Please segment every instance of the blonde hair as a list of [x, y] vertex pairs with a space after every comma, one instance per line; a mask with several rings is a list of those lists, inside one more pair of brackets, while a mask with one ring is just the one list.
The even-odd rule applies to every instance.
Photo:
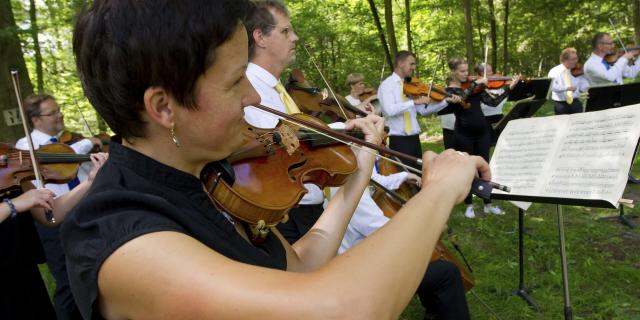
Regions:
[[356, 83], [364, 80], [364, 75], [360, 73], [351, 73], [347, 76], [346, 83], [349, 87], [350, 86]]

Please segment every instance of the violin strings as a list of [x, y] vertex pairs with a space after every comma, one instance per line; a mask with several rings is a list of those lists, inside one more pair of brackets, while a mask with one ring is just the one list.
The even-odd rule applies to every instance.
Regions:
[[[306, 129], [310, 131], [314, 132], [319, 135], [329, 138], [362, 151], [375, 155], [381, 158], [393, 163], [417, 174], [420, 175], [423, 173], [421, 171], [411, 166], [409, 166], [401, 162], [380, 154], [376, 151], [373, 151], [368, 148], [363, 147], [351, 142], [344, 141], [340, 139], [302, 124], [283, 118], [279, 118], [284, 121]], [[257, 109], [263, 112], [273, 115], [264, 110]]]

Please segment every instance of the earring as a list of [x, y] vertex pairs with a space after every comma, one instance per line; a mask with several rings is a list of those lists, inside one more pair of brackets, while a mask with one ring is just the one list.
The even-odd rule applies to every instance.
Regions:
[[177, 148], [181, 147], [180, 146], [180, 143], [176, 136], [175, 131], [175, 124], [173, 124], [171, 129], [170, 130], [170, 134], [173, 141]]

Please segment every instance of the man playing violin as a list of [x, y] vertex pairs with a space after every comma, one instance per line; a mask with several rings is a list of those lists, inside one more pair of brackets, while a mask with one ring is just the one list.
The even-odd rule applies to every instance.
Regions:
[[583, 107], [579, 98], [582, 92], [586, 92], [588, 84], [584, 76], [574, 76], [572, 71], [578, 62], [578, 56], [575, 48], [565, 48], [560, 55], [560, 64], [551, 69], [547, 76], [552, 79], [551, 90], [551, 96], [554, 103], [554, 110], [556, 115], [578, 113], [583, 111]]
[[447, 106], [447, 102], [460, 102], [459, 97], [455, 96], [446, 99], [439, 102], [432, 102], [428, 96], [412, 97], [407, 97], [403, 91], [404, 78], [412, 76], [416, 68], [416, 57], [412, 52], [406, 51], [399, 51], [395, 58], [395, 65], [394, 72], [381, 83], [378, 92], [378, 97], [381, 104], [382, 113], [390, 129], [389, 134], [389, 148], [414, 156], [419, 158], [422, 151], [419, 137], [420, 129], [417, 119], [417, 114], [426, 115], [437, 112]]
[[592, 38], [592, 53], [588, 60], [584, 63], [584, 70], [585, 76], [591, 86], [614, 84], [623, 84], [623, 78], [635, 78], [640, 71], [640, 64], [629, 65], [629, 61], [639, 54], [640, 51], [631, 51], [624, 54], [611, 66], [605, 58], [606, 55], [614, 53], [614, 43], [612, 38], [609, 33], [599, 32]]
[[[266, 0], [264, 1], [254, 1], [256, 9], [247, 19], [246, 26], [249, 37], [249, 48], [250, 62], [247, 68], [246, 76], [260, 96], [262, 105], [290, 114], [301, 113], [278, 79], [284, 69], [295, 61], [295, 48], [298, 38], [290, 21], [289, 12], [283, 4], [277, 1]], [[294, 243], [310, 230], [323, 212], [323, 204], [325, 197], [322, 190], [314, 184], [308, 183], [303, 186], [309, 191], [300, 201], [298, 206], [290, 210], [288, 214], [289, 218], [286, 222], [278, 224], [278, 228], [282, 234], [290, 243]], [[249, 124], [263, 128], [275, 128], [280, 118], [253, 107], [246, 107], [245, 112], [245, 119]]]
[[[376, 110], [372, 102], [377, 99], [377, 94], [374, 92], [369, 93], [366, 98], [361, 99], [365, 92], [366, 88], [364, 82], [364, 76], [360, 73], [350, 73], [347, 77], [346, 82], [350, 89], [350, 93], [345, 97], [350, 104], [357, 107], [362, 110], [369, 113], [375, 113]], [[372, 91], [374, 89], [368, 89]]]
[[[37, 229], [44, 248], [49, 268], [56, 281], [56, 291], [54, 297], [54, 303], [58, 319], [79, 319], [80, 315], [74, 301], [68, 282], [68, 278], [65, 263], [65, 257], [60, 242], [59, 227], [45, 227], [37, 224]], [[64, 129], [64, 116], [54, 97], [47, 94], [40, 94], [27, 97], [24, 102], [26, 115], [32, 127], [31, 137], [35, 150], [44, 145], [59, 142], [59, 138]], [[74, 190], [74, 194], [81, 196], [88, 190], [88, 185], [80, 183], [86, 180], [92, 167], [89, 162], [80, 166], [77, 177], [65, 184], [55, 184], [49, 183], [44, 186], [59, 197], [66, 194], [79, 185], [79, 190]], [[77, 154], [88, 154], [96, 146], [101, 147], [102, 143], [98, 138], [90, 137], [75, 142], [69, 145]], [[29, 148], [27, 138], [23, 137], [16, 142], [16, 148], [25, 150]]]

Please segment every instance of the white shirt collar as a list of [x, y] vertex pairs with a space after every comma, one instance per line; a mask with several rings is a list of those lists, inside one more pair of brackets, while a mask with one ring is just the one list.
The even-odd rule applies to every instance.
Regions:
[[249, 63], [247, 69], [247, 73], [249, 73], [253, 75], [255, 75], [255, 77], [269, 86], [273, 88], [279, 83], [279, 80], [273, 75], [268, 71], [262, 67], [258, 65], [253, 63]]
[[[55, 137], [41, 131], [37, 129], [34, 129], [32, 132], [31, 136], [34, 141], [34, 143], [40, 144], [43, 142], [49, 141], [51, 137]], [[56, 139], [58, 136], [59, 135], [55, 135]]]
[[393, 72], [391, 76], [394, 81], [398, 82], [402, 81], [402, 79], [397, 73]]

